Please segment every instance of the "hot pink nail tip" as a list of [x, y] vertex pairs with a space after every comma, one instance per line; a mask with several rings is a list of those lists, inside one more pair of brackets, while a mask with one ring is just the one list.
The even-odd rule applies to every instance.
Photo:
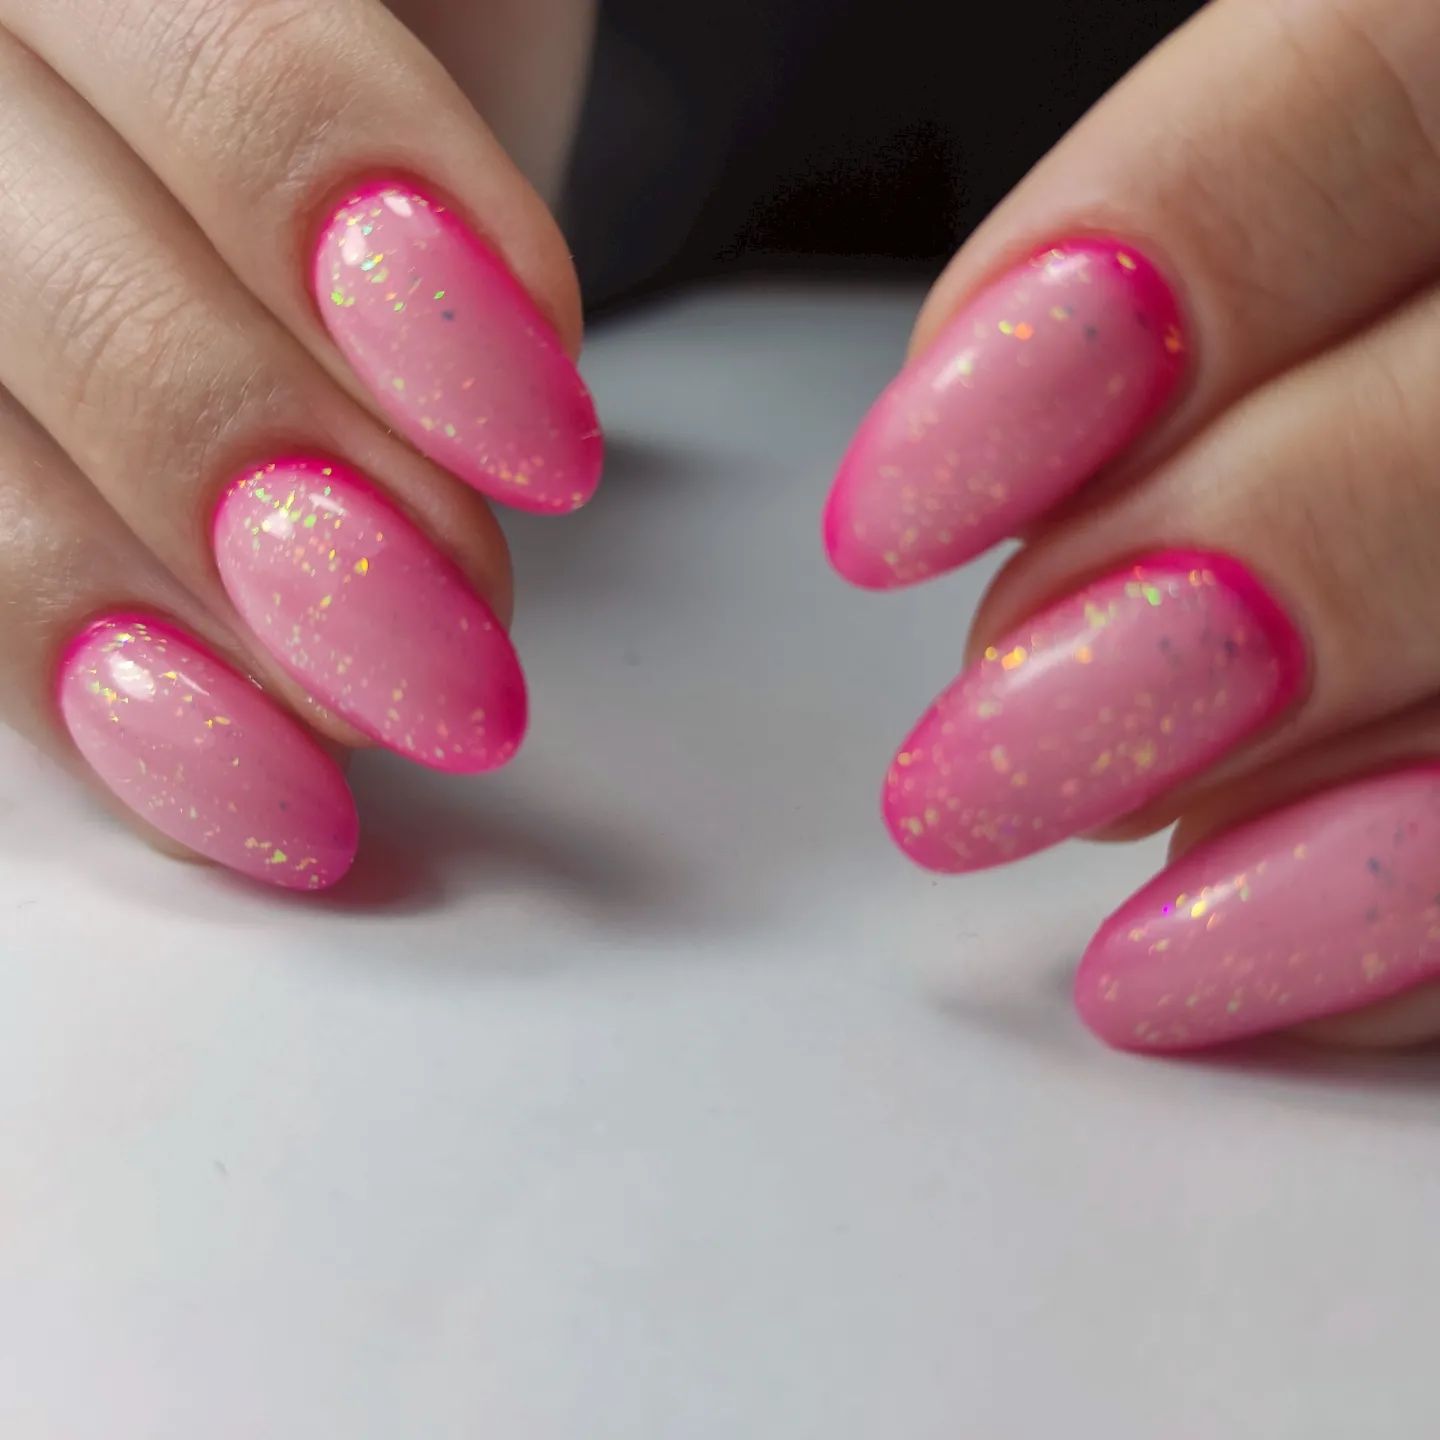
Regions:
[[160, 832], [213, 861], [268, 884], [288, 889], [319, 890], [336, 883], [349, 869], [357, 847], [358, 823], [352, 798], [337, 765], [256, 686], [179, 632], [154, 619], [111, 617], [91, 625], [71, 644], [58, 673], [58, 697], [63, 719], [80, 752], [103, 781], [128, 806]]
[[1125, 816], [1211, 763], [1286, 707], [1304, 679], [1302, 642], [1286, 617], [1244, 567], [1223, 556], [1174, 552], [1148, 558], [1097, 581], [1038, 615], [993, 647], [942, 694], [900, 750], [886, 780], [884, 814], [898, 845], [922, 867], [949, 872], [977, 870], [1016, 859]]
[[1152, 1052], [1206, 1047], [1356, 1010], [1440, 977], [1440, 767], [1426, 766], [1357, 782], [1301, 801], [1200, 846], [1154, 879], [1103, 925], [1083, 959], [1076, 985], [1076, 1004], [1085, 1023], [1108, 1044]]
[[506, 504], [537, 513], [568, 512], [586, 503], [598, 485], [604, 445], [591, 396], [553, 329], [500, 258], [451, 209], [407, 183], [376, 182], [358, 189], [334, 212], [319, 240], [312, 269], [317, 301], [329, 333], [392, 422], [418, 449], [475, 488]]
[[293, 457], [252, 471], [228, 487], [215, 516], [214, 545], [221, 578], [238, 612], [279, 662], [323, 704], [379, 743], [435, 770], [466, 773], [495, 769], [514, 758], [528, 718], [525, 684], [518, 658], [502, 626], [449, 559], [357, 473], [333, 461]]
[[832, 564], [847, 580], [869, 589], [913, 584], [955, 567], [1022, 529], [1118, 456], [1170, 399], [1182, 371], [1184, 345], [1178, 306], [1166, 282], [1138, 250], [1111, 239], [1076, 239], [1049, 246], [978, 293], [956, 316], [932, 346], [901, 373], [867, 415], [839, 471], [825, 514], [825, 540]]

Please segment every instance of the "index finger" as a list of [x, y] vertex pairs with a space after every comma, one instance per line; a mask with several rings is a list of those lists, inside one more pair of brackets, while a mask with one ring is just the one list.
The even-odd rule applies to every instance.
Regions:
[[854, 583], [889, 589], [936, 575], [1018, 533], [1103, 470], [1107, 487], [1136, 477], [1253, 387], [1350, 333], [1417, 288], [1433, 270], [1440, 245], [1440, 9], [1403, 0], [1217, 0], [1149, 57], [1087, 116], [975, 233], [934, 288], [915, 329], [910, 364], [866, 419], [838, 475], [826, 521], [832, 561]]
[[578, 284], [565, 244], [549, 212], [440, 64], [378, 0], [176, 0], [158, 7], [147, 0], [0, 0], [0, 19], [102, 114], [181, 201], [240, 279], [333, 371], [344, 376], [332, 338], [380, 412], [421, 451], [476, 488], [507, 503], [544, 513], [568, 511], [590, 497], [598, 481], [602, 444], [593, 404], [573, 364], [581, 329]]

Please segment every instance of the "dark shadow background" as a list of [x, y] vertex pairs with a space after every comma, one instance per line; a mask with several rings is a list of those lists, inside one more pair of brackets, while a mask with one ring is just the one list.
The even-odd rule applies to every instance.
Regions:
[[924, 0], [603, 0], [594, 69], [563, 216], [592, 308], [736, 265], [847, 257], [934, 270], [1043, 153], [1138, 59], [1200, 7], [1199, 0], [1029, 0], [1025, 5]]

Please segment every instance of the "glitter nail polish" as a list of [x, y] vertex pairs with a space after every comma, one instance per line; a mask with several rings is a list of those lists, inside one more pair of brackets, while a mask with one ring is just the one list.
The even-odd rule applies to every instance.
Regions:
[[262, 882], [286, 889], [321, 890], [337, 882], [351, 866], [359, 836], [354, 804], [338, 766], [300, 725], [253, 684], [177, 629], [152, 617], [112, 616], [93, 623], [69, 645], [59, 669], [57, 691], [62, 718], [81, 754], [111, 791], [155, 829], [209, 859]]
[[1139, 250], [1114, 239], [1073, 239], [1047, 247], [975, 294], [925, 352], [908, 365], [866, 416], [840, 468], [825, 515], [825, 543], [834, 568], [854, 584], [878, 590], [908, 585], [947, 571], [1020, 531], [1122, 453], [1171, 399], [1182, 372], [1185, 347], [1178, 305], [1166, 282]]
[[263, 465], [231, 483], [216, 510], [213, 539], [221, 580], [240, 614], [266, 648], [316, 699], [375, 741], [423, 765], [448, 772], [469, 773], [495, 769], [513, 758], [523, 737], [527, 715], [525, 683], [517, 656], [504, 628], [451, 561], [365, 479], [337, 461], [296, 456]]
[[1103, 925], [1082, 959], [1075, 990], [1078, 1012], [1098, 1037], [1118, 1047], [1152, 1052], [1201, 1048], [1354, 1011], [1440, 977], [1440, 767], [1432, 764], [1364, 779], [1301, 800], [1199, 845], [1151, 881]]
[[313, 262], [313, 284], [320, 313], [332, 337], [388, 418], [420, 451], [489, 497], [537, 513], [570, 512], [587, 502], [598, 483], [604, 447], [593, 401], [553, 328], [502, 260], [451, 208], [406, 182], [378, 181], [357, 188], [333, 214], [320, 235]]
[[1303, 682], [1306, 662], [1298, 633], [1253, 576], [1235, 560], [1212, 554], [1169, 552], [1135, 562], [1048, 608], [992, 647], [942, 694], [899, 751], [887, 776], [883, 811], [896, 842], [916, 862], [935, 871], [963, 872], [1005, 863], [1123, 817], [1207, 766], [1289, 706]]

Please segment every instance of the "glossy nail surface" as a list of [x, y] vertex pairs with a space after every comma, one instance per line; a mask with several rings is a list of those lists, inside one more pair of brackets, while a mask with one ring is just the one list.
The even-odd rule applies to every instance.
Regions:
[[358, 188], [335, 212], [320, 235], [312, 270], [317, 302], [331, 336], [391, 421], [419, 450], [480, 491], [506, 504], [541, 513], [569, 512], [589, 500], [598, 483], [604, 449], [593, 401], [555, 331], [497, 254], [448, 207], [407, 183], [378, 182]]
[[1139, 1050], [1175, 1050], [1209, 1046], [1358, 1009], [1440, 977], [1440, 767], [1429, 766], [1366, 779], [1300, 801], [1199, 845], [1151, 882], [1104, 924], [1082, 960], [1076, 987], [1077, 1007], [1088, 1026], [1111, 1045]]
[[68, 648], [58, 675], [58, 697], [63, 719], [80, 752], [103, 781], [124, 803], [163, 834], [216, 862], [270, 885], [317, 891], [335, 883], [351, 867], [359, 832], [353, 802], [340, 770], [304, 730], [249, 681], [185, 635], [154, 619], [125, 616], [104, 619], [87, 628]]
[[495, 769], [515, 756], [526, 727], [526, 690], [519, 662], [505, 630], [453, 563], [365, 479], [337, 462], [296, 457], [266, 465], [230, 485], [216, 512], [213, 537], [220, 576], [238, 611], [266, 647], [314, 697], [375, 741], [433, 769], [466, 773]]
[[849, 581], [872, 589], [907, 585], [949, 570], [1015, 533], [1068, 495], [1131, 444], [1171, 397], [1182, 372], [1184, 346], [1178, 305], [1161, 275], [1137, 250], [1113, 240], [1081, 238], [1051, 246], [997, 279], [966, 304], [930, 348], [905, 368], [865, 418], [841, 466], [826, 511], [824, 539], [833, 565]]
[[1286, 707], [1304, 680], [1304, 655], [1298, 635], [1277, 606], [1243, 566], [1222, 556], [1173, 552], [1152, 557], [1102, 578], [1047, 610], [985, 652], [937, 701], [899, 751], [887, 778], [883, 811], [896, 841], [914, 861], [933, 870], [959, 872], [1005, 863], [1120, 818], [1211, 763]]

